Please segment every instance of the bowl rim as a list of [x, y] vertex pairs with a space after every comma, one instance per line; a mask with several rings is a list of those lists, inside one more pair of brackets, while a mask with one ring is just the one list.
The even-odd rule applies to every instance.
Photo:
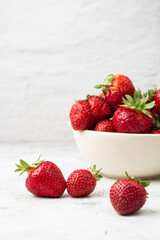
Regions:
[[93, 130], [74, 130], [73, 128], [71, 129], [75, 132], [84, 133], [89, 133], [99, 135], [111, 135], [120, 136], [135, 137], [159, 137], [160, 139], [160, 134], [143, 133], [126, 133], [110, 132], [95, 131]]
[[72, 130], [74, 132], [84, 133], [88, 133], [100, 135], [106, 135], [125, 136], [132, 137], [130, 136], [139, 137], [151, 137], [149, 138], [154, 137], [156, 138], [160, 137], [160, 134], [143, 133], [126, 133], [110, 132], [106, 132], [91, 130], [74, 130], [72, 127], [70, 122], [68, 120], [67, 124]]

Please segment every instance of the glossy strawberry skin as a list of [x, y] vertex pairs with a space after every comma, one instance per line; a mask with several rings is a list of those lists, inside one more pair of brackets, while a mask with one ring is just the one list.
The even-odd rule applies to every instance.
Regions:
[[60, 169], [53, 163], [49, 161], [44, 161], [35, 169], [30, 169], [28, 173], [28, 176], [26, 180], [26, 186], [28, 190], [28, 191], [37, 196], [54, 197], [61, 197], [66, 187], [66, 182], [62, 173]]
[[88, 103], [92, 112], [93, 116], [95, 120], [101, 120], [106, 118], [110, 118], [113, 114], [113, 110], [111, 106], [105, 101], [106, 100], [101, 97], [97, 96], [92, 96], [88, 99]]
[[122, 104], [122, 97], [126, 97], [124, 96], [127, 95], [133, 96], [135, 89], [133, 85], [131, 80], [126, 76], [122, 75], [115, 75], [112, 80], [112, 85], [106, 87], [110, 90], [107, 92], [106, 93], [106, 101], [112, 105], [118, 106], [118, 105]]
[[91, 128], [94, 123], [94, 118], [91, 111], [90, 107], [87, 101], [77, 101], [72, 107], [69, 114], [72, 127], [75, 130], [85, 130]]
[[113, 121], [111, 120], [101, 120], [101, 121], [96, 124], [98, 125], [96, 125], [94, 130], [96, 131], [107, 132], [115, 132], [115, 127], [114, 129]]
[[157, 91], [156, 92], [154, 96], [154, 99], [153, 100], [155, 101], [155, 105], [153, 109], [153, 111], [157, 113], [158, 114], [160, 114], [160, 89]]
[[[137, 112], [134, 110], [127, 107], [119, 107], [115, 112], [113, 116], [113, 123], [115, 128], [117, 132], [122, 133], [146, 133], [150, 131], [152, 123], [153, 123], [153, 118], [149, 117], [143, 113], [139, 112]], [[150, 113], [150, 114], [152, 113], [148, 110]]]
[[113, 184], [110, 190], [110, 200], [113, 207], [117, 212], [118, 213], [122, 215], [127, 215], [137, 211], [142, 208], [146, 201], [146, 196], [147, 194], [145, 189], [142, 185], [142, 184], [136, 181], [129, 179], [123, 179], [118, 181]]
[[93, 192], [96, 186], [96, 180], [95, 178], [90, 171], [83, 169], [79, 169], [81, 170], [76, 170], [69, 175], [67, 182], [67, 190], [69, 194], [73, 197], [82, 197], [87, 196]]
[[160, 134], [160, 129], [158, 129], [153, 131], [152, 130], [151, 134]]

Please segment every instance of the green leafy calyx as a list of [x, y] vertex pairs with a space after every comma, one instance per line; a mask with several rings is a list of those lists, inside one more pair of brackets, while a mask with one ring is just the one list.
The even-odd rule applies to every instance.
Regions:
[[113, 74], [109, 74], [104, 80], [104, 82], [105, 83], [94, 86], [94, 88], [99, 89], [103, 88], [102, 89], [102, 90], [107, 91], [108, 90], [107, 86], [111, 86], [112, 84], [112, 80], [114, 76]]
[[91, 96], [92, 95], [88, 94], [85, 99], [81, 100], [75, 100], [76, 103], [82, 101], [88, 101], [88, 100]]
[[134, 177], [129, 176], [126, 170], [125, 173], [127, 177], [128, 178], [137, 182], [141, 183], [143, 186], [144, 187], [146, 187], [150, 185], [150, 182], [148, 181], [142, 181], [141, 179], [137, 179]]
[[100, 172], [102, 169], [102, 168], [98, 170], [96, 170], [96, 165], [92, 165], [94, 166], [89, 167], [87, 170], [91, 172], [95, 178], [97, 182], [98, 181], [102, 179], [100, 178], [104, 178], [103, 177], [100, 173]]
[[30, 170], [31, 169], [37, 168], [44, 160], [40, 160], [41, 155], [40, 157], [39, 155], [39, 157], [36, 162], [35, 162], [31, 165], [30, 165], [26, 162], [24, 160], [20, 160], [20, 164], [14, 164], [18, 167], [17, 168], [14, 172], [20, 172], [20, 176], [21, 175], [26, 171]]
[[129, 95], [125, 95], [125, 99], [123, 96], [122, 99], [124, 104], [120, 106], [125, 106], [138, 112], [142, 112], [143, 113], [149, 117], [152, 118], [152, 116], [148, 110], [148, 109], [152, 109], [154, 107], [155, 103], [155, 101], [154, 101], [147, 103], [148, 99], [148, 95], [144, 96], [141, 96], [141, 94], [140, 90], [136, 90], [138, 91], [135, 91], [133, 97], [132, 97]]
[[153, 89], [148, 89], [148, 90], [145, 94], [144, 92], [144, 97], [148, 96], [148, 100], [152, 101], [157, 90], [157, 86], [155, 83], [153, 86]]

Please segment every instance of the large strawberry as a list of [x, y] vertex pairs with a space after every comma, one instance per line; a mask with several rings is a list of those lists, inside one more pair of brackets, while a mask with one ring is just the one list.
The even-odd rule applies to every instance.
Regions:
[[72, 107], [69, 114], [72, 127], [75, 130], [84, 130], [88, 129], [92, 126], [94, 122], [94, 118], [92, 112], [88, 103], [86, 100], [79, 100], [81, 101], [77, 101]]
[[145, 203], [146, 202], [147, 194], [145, 187], [146, 187], [151, 183], [149, 182], [144, 182], [139, 179], [137, 179], [128, 176], [127, 171], [126, 174], [128, 178], [119, 180], [114, 183], [111, 187], [110, 192], [110, 200], [113, 207], [117, 212], [118, 213], [122, 215], [127, 215], [135, 212], [141, 209]]
[[120, 105], [122, 102], [122, 97], [125, 97], [123, 96], [128, 95], [133, 96], [135, 89], [132, 82], [127, 76], [121, 75], [115, 75], [112, 74], [108, 75], [103, 84], [97, 85], [94, 87], [98, 89], [101, 88], [104, 94], [106, 97], [106, 101], [111, 104], [111, 105], [116, 106]]
[[109, 103], [108, 103], [101, 97], [93, 95], [92, 96], [88, 95], [88, 99], [87, 100], [92, 112], [93, 116], [95, 120], [101, 120], [106, 118], [110, 118], [113, 114], [113, 110]]
[[97, 170], [96, 169], [96, 165], [93, 165], [95, 166], [89, 168], [88, 170], [82, 169], [76, 170], [72, 172], [68, 178], [67, 183], [67, 190], [70, 195], [74, 197], [82, 197], [87, 196], [93, 192], [96, 186], [96, 181], [100, 180], [102, 177], [99, 173], [101, 169]]
[[113, 121], [111, 120], [106, 119], [104, 120], [100, 120], [102, 121], [98, 122], [94, 129], [95, 131], [108, 132], [115, 132], [115, 127], [114, 129]]
[[26, 180], [26, 187], [28, 191], [37, 196], [55, 197], [59, 197], [62, 196], [62, 195], [65, 190], [66, 186], [66, 182], [63, 175], [61, 171], [53, 162], [47, 161], [40, 161], [40, 156], [37, 161], [30, 166], [29, 164], [22, 160], [20, 160], [20, 164], [19, 165], [15, 164], [18, 168], [14, 171], [19, 172], [21, 172], [20, 176], [23, 172], [27, 171], [28, 175], [27, 179]]
[[132, 99], [132, 97], [128, 95], [124, 96], [128, 99], [123, 98], [124, 105], [118, 108], [115, 112], [113, 116], [113, 120], [114, 126], [117, 132], [124, 133], [145, 133], [150, 132], [153, 121], [153, 117], [149, 109], [153, 108], [154, 106], [154, 101], [150, 102], [151, 103], [146, 103], [148, 99], [148, 96], [141, 98], [139, 90], [134, 92], [134, 96]]

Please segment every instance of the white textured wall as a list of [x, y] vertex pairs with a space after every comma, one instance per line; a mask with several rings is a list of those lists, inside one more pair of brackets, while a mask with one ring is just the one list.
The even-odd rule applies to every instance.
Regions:
[[160, 77], [160, 0], [153, 0], [78, 0], [80, 1], [70, 0], [0, 0], [0, 141], [51, 141], [57, 139], [71, 139], [71, 133], [66, 124], [68, 117], [68, 111], [74, 99], [83, 97], [88, 93], [96, 92], [92, 86], [102, 81], [107, 74], [112, 73], [122, 73], [128, 75], [134, 82], [136, 87], [145, 89], [152, 86], [152, 83], [159, 83]]

